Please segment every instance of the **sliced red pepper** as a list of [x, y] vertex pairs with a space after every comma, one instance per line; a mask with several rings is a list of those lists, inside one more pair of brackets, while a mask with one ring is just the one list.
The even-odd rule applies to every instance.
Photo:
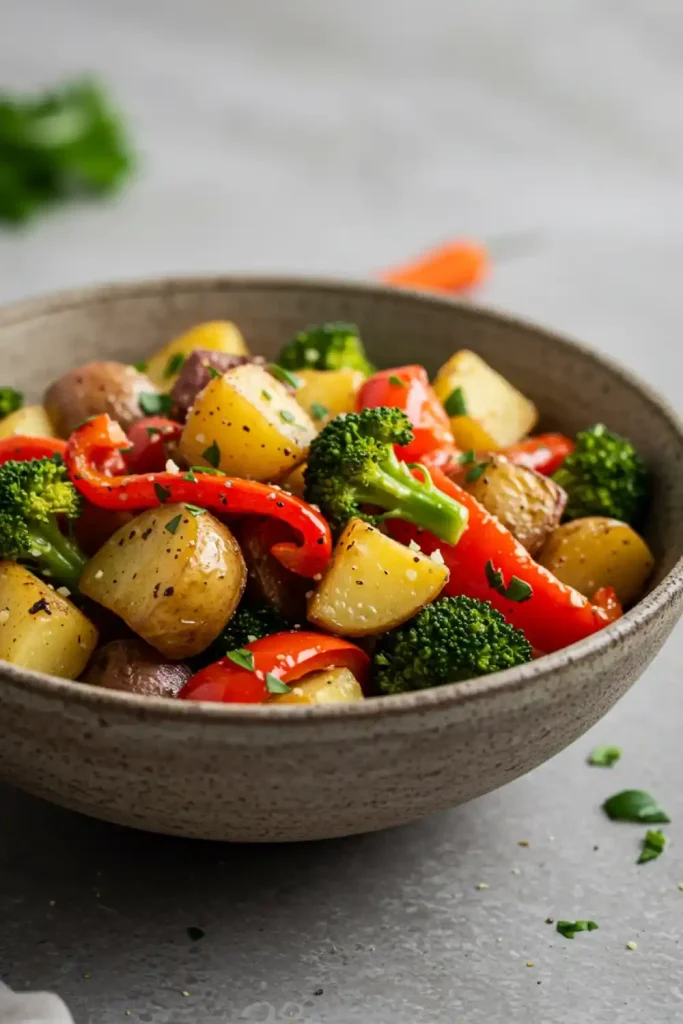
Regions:
[[67, 445], [65, 461], [71, 480], [88, 501], [103, 508], [134, 511], [157, 507], [167, 502], [187, 502], [223, 515], [258, 514], [284, 520], [301, 537], [301, 543], [281, 542], [273, 546], [272, 553], [287, 568], [303, 576], [311, 577], [323, 572], [330, 558], [332, 547], [331, 532], [326, 520], [311, 506], [276, 486], [218, 474], [210, 475], [205, 472], [139, 474], [110, 476], [97, 468], [108, 456], [129, 446], [128, 438], [119, 425], [105, 414], [87, 421], [72, 434]]
[[440, 450], [451, 451], [455, 447], [448, 416], [430, 384], [426, 369], [418, 364], [381, 371], [369, 378], [360, 388], [357, 398], [357, 406], [359, 410], [384, 406], [396, 407], [405, 412], [413, 426], [414, 440], [406, 446], [396, 446], [397, 457], [407, 462], [419, 461], [424, 454]]
[[613, 587], [604, 587], [597, 590], [593, 596], [593, 604], [603, 610], [608, 617], [610, 622], [617, 621], [623, 614], [623, 607]]
[[310, 673], [331, 668], [348, 668], [365, 690], [367, 684], [370, 660], [367, 654], [354, 644], [340, 638], [312, 632], [290, 631], [271, 635], [247, 644], [244, 650], [253, 653], [254, 670], [244, 669], [227, 657], [201, 670], [186, 683], [179, 695], [181, 699], [227, 703], [264, 703], [270, 696], [266, 679], [266, 672], [287, 685]]
[[36, 437], [25, 435], [14, 435], [0, 440], [0, 465], [10, 461], [26, 461], [34, 459], [49, 458], [57, 454], [64, 457], [68, 442], [55, 438]]
[[170, 441], [178, 441], [182, 432], [182, 425], [165, 417], [151, 416], [139, 420], [129, 428], [128, 437], [132, 451], [125, 454], [129, 473], [141, 473], [160, 472], [164, 470], [168, 458], [166, 444]]
[[575, 448], [575, 442], [562, 434], [548, 433], [535, 436], [517, 444], [508, 447], [501, 452], [510, 462], [527, 467], [548, 476], [553, 474]]
[[[450, 573], [450, 579], [441, 593], [445, 596], [464, 595], [491, 602], [509, 622], [523, 630], [532, 646], [546, 653], [566, 647], [602, 629], [610, 620], [603, 609], [594, 605], [574, 589], [562, 583], [547, 570], [538, 564], [506, 528], [468, 493], [437, 469], [432, 469], [431, 474], [435, 486], [465, 506], [469, 513], [468, 525], [457, 546], [446, 545], [433, 535], [399, 520], [387, 520], [387, 527], [394, 537], [407, 545], [413, 539], [428, 555], [439, 548]], [[527, 599], [512, 600], [500, 591], [510, 588], [514, 578], [532, 589]], [[502, 582], [493, 586], [489, 578], [495, 573], [502, 573]], [[523, 594], [525, 589], [514, 584], [511, 593]]]

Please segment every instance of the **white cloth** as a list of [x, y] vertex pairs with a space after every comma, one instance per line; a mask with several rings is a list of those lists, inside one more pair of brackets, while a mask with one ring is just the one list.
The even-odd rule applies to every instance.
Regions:
[[0, 1024], [74, 1024], [73, 1019], [62, 1000], [57, 996], [51, 993], [39, 992], [15, 993], [0, 981]]

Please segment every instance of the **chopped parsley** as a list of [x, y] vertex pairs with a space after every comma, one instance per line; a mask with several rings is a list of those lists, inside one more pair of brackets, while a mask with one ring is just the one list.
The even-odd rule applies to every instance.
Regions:
[[269, 402], [272, 401], [272, 394], [267, 390], [262, 388], [261, 392], [261, 396], [264, 400]]
[[157, 482], [154, 482], [154, 490], [156, 495], [158, 499], [161, 503], [165, 503], [171, 496], [171, 490], [165, 487]]
[[167, 531], [173, 535], [175, 534], [180, 523], [183, 515], [179, 513], [166, 523], [165, 528]]
[[395, 375], [389, 375], [388, 379], [388, 383], [394, 386], [398, 386], [403, 388], [407, 387], [406, 383], [399, 377]]
[[220, 470], [214, 468], [198, 466], [192, 466], [185, 478], [188, 479], [190, 474], [203, 474], [219, 476], [225, 476]]
[[638, 865], [658, 858], [664, 851], [667, 839], [661, 830], [648, 830], [643, 841], [643, 849], [637, 861]]
[[315, 401], [311, 403], [310, 409], [310, 413], [313, 419], [317, 421], [324, 419], [329, 413], [329, 409], [320, 402]]
[[197, 483], [196, 478], [192, 469], [191, 468], [188, 472], [182, 475], [182, 479], [188, 482]]
[[576, 933], [586, 931], [595, 931], [599, 927], [596, 922], [589, 920], [578, 920], [573, 922], [561, 920], [556, 923], [556, 931], [568, 939], [574, 939]]
[[208, 364], [204, 364], [206, 370], [208, 371], [210, 380], [223, 376], [223, 374], [211, 364], [207, 363]]
[[513, 575], [508, 586], [505, 586], [504, 578], [501, 570], [495, 569], [491, 560], [486, 563], [485, 569], [486, 577], [490, 587], [507, 599], [514, 602], [519, 603], [526, 601], [533, 595], [533, 589], [528, 583]]
[[142, 411], [145, 415], [166, 415], [171, 411], [173, 403], [171, 396], [167, 394], [161, 394], [150, 392], [144, 392], [139, 397], [139, 404]]
[[603, 767], [612, 767], [621, 757], [621, 752], [620, 748], [610, 745], [602, 745], [595, 748], [590, 754], [587, 760], [588, 765]]
[[220, 450], [215, 440], [214, 440], [211, 445], [202, 452], [202, 457], [204, 457], [214, 469], [217, 468], [220, 462]]
[[269, 693], [278, 694], [288, 693], [291, 691], [291, 687], [276, 677], [273, 673], [267, 672], [265, 675], [266, 687]]
[[161, 429], [158, 427], [150, 426], [145, 427], [148, 437], [152, 438], [156, 436], [161, 434]]
[[298, 389], [303, 386], [302, 379], [295, 374], [273, 363], [268, 365], [268, 372], [277, 379], [295, 389]]
[[244, 648], [242, 648], [227, 652], [226, 657], [239, 667], [252, 672], [255, 670], [254, 657], [253, 652], [249, 651]]
[[626, 790], [612, 796], [603, 803], [603, 808], [608, 817], [614, 820], [647, 823], [670, 823], [670, 818], [656, 800], [646, 792], [637, 790]]
[[167, 379], [171, 378], [177, 374], [182, 368], [186, 360], [185, 354], [181, 352], [176, 352], [170, 356], [164, 370], [164, 377]]
[[131, 364], [135, 370], [141, 373], [145, 373], [147, 370], [147, 362], [143, 360]]
[[204, 514], [206, 510], [205, 509], [195, 505], [187, 503], [185, 503], [185, 507], [190, 514], [195, 518]]
[[461, 465], [470, 465], [476, 462], [476, 455], [474, 449], [469, 449], [461, 454], [458, 459], [458, 460]]
[[468, 483], [475, 482], [484, 474], [491, 464], [490, 460], [487, 460], [472, 466], [468, 471], [465, 478]]
[[295, 416], [291, 411], [286, 409], [279, 410], [279, 415], [282, 421], [291, 424], [295, 422]]
[[444, 403], [444, 407], [447, 413], [451, 417], [467, 415], [467, 407], [464, 394], [462, 387], [456, 387], [449, 395]]

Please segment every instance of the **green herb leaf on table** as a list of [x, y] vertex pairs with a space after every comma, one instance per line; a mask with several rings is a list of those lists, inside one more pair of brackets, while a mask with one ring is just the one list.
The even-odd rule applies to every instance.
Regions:
[[462, 416], [467, 414], [467, 407], [464, 392], [462, 387], [456, 387], [449, 395], [444, 403], [444, 407], [449, 417]]
[[606, 800], [603, 804], [604, 812], [613, 820], [646, 823], [669, 823], [671, 819], [655, 799], [646, 792], [638, 790], [627, 790], [616, 794]]
[[640, 864], [656, 859], [663, 853], [667, 842], [666, 837], [660, 830], [648, 830], [643, 841], [643, 849], [637, 861]]
[[173, 403], [171, 396], [167, 394], [159, 394], [152, 392], [145, 392], [140, 395], [139, 400], [139, 404], [141, 409], [144, 414], [149, 416], [156, 415], [166, 415], [171, 411]]
[[278, 694], [288, 693], [291, 691], [291, 687], [276, 677], [273, 673], [267, 672], [265, 675], [266, 687], [269, 693]]
[[578, 920], [573, 922], [561, 920], [556, 923], [556, 931], [568, 939], [574, 939], [575, 934], [578, 932], [598, 930], [598, 926], [596, 922], [589, 920]]
[[591, 766], [608, 767], [612, 767], [621, 757], [621, 749], [612, 745], [602, 745], [595, 748], [590, 754], [586, 762]]
[[243, 648], [228, 652], [227, 651], [226, 657], [240, 667], [248, 671], [254, 671], [254, 656], [252, 652]]
[[211, 445], [202, 452], [202, 456], [207, 460], [214, 469], [216, 469], [220, 462], [220, 450], [215, 440], [214, 440]]
[[168, 379], [176, 375], [182, 368], [186, 360], [185, 354], [181, 352], [176, 352], [170, 356], [164, 370], [164, 377]]
[[310, 412], [313, 419], [319, 421], [325, 418], [329, 412], [328, 408], [320, 402], [312, 402], [310, 408]]

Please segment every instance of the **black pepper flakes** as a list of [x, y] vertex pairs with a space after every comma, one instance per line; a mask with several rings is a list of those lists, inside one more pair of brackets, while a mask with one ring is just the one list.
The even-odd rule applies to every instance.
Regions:
[[174, 587], [170, 586], [164, 590], [164, 592], [163, 596], [168, 597], [172, 596], [174, 593]]

